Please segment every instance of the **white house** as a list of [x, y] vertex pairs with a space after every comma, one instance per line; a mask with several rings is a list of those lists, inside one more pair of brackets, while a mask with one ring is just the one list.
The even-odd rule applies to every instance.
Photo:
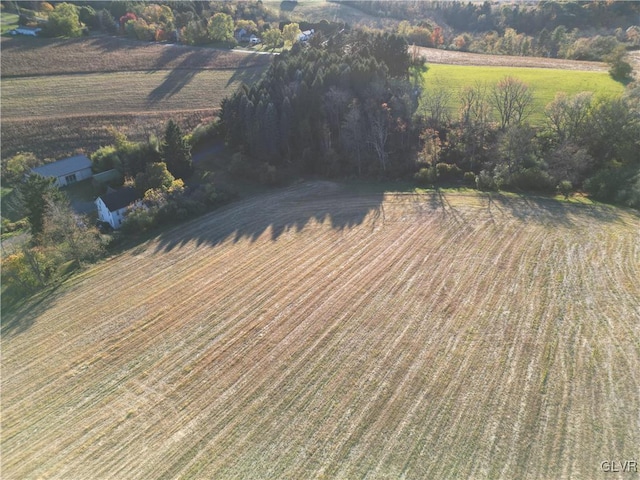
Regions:
[[116, 229], [120, 228], [125, 218], [127, 209], [130, 205], [138, 203], [141, 200], [141, 196], [135, 188], [131, 187], [125, 187], [112, 191], [96, 199], [95, 202], [98, 212], [98, 217], [100, 221], [110, 224], [112, 228]]
[[37, 167], [32, 169], [32, 172], [40, 175], [44, 177], [52, 177], [56, 179], [56, 185], [60, 187], [74, 183], [83, 180], [88, 179], [92, 177], [91, 162], [89, 158], [83, 155], [79, 155], [71, 157]]
[[239, 42], [245, 41], [248, 32], [243, 28], [234, 31], [234, 35], [235, 39]]
[[314, 29], [310, 29], [312, 30], [308, 30], [301, 32], [298, 36], [298, 41], [302, 42], [306, 42], [312, 38], [314, 34]]

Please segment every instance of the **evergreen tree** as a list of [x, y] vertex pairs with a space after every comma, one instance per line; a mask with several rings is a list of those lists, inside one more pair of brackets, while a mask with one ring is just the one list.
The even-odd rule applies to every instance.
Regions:
[[169, 120], [165, 133], [164, 140], [161, 146], [161, 158], [166, 164], [168, 169], [175, 178], [186, 178], [193, 172], [191, 153], [190, 147], [187, 141], [183, 138], [182, 133], [180, 128], [173, 120]]
[[18, 196], [30, 227], [33, 239], [38, 242], [43, 231], [45, 214], [47, 210], [47, 202], [61, 195], [58, 189], [55, 185], [55, 179], [35, 174], [30, 174], [24, 182], [19, 185], [17, 190]]

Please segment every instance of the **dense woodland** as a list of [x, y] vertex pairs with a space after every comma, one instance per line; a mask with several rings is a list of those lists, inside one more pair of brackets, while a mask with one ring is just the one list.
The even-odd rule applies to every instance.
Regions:
[[[502, 2], [376, 1], [345, 1], [337, 1], [372, 16], [398, 20], [394, 31], [410, 44], [464, 51], [525, 56], [529, 55], [584, 60], [602, 60], [617, 47], [640, 48], [640, 3], [630, 2], [580, 1], [558, 2], [554, 1], [506, 3]], [[294, 9], [297, 2], [282, 2], [291, 8], [281, 8], [282, 4], [256, 1], [231, 2], [213, 1], [161, 1], [153, 3], [137, 1], [83, 1], [71, 2], [77, 7], [75, 12], [60, 2], [22, 1], [19, 9], [21, 24], [41, 22], [47, 35], [79, 36], [84, 29], [126, 35], [140, 40], [175, 41], [196, 45], [217, 42], [235, 44], [234, 29], [243, 28], [249, 34], [259, 34], [274, 47], [283, 44], [282, 35], [278, 35], [290, 21], [287, 12]], [[315, 24], [299, 24], [302, 30], [313, 28], [329, 35], [336, 30], [318, 18]], [[9, 10], [16, 10], [16, 2], [3, 1], [3, 6]]]
[[640, 5], [636, 2], [605, 2], [601, 1], [565, 2], [544, 1], [523, 3], [459, 2], [433, 2], [351, 1], [340, 2], [372, 15], [393, 18], [400, 21], [397, 30], [408, 42], [424, 46], [474, 52], [525, 56], [530, 55], [583, 60], [604, 60], [606, 55], [621, 45], [631, 48], [640, 48]]
[[[483, 189], [549, 192], [585, 189], [596, 198], [640, 207], [640, 89], [632, 84], [621, 98], [595, 98], [588, 91], [569, 98], [561, 92], [546, 108], [544, 125], [534, 128], [527, 122], [532, 106], [532, 95], [527, 85], [515, 78], [506, 78], [494, 85], [477, 85], [463, 91], [460, 110], [453, 116], [447, 109], [448, 99], [445, 91], [419, 81], [422, 64], [412, 64], [406, 43], [399, 36], [352, 32], [339, 35], [320, 47], [310, 45], [279, 56], [261, 81], [252, 87], [245, 86], [221, 105], [220, 126], [230, 147], [237, 152], [229, 168], [235, 174], [268, 182], [277, 182], [299, 173], [334, 176], [382, 176], [390, 178], [412, 176], [427, 185], [461, 182]], [[422, 108], [417, 109], [420, 95]]]

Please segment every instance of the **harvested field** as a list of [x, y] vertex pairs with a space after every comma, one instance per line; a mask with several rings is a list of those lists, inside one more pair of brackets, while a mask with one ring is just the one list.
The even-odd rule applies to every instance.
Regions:
[[234, 69], [267, 66], [271, 60], [269, 55], [248, 54], [244, 52], [220, 50], [204, 47], [140, 42], [119, 37], [98, 36], [89, 38], [69, 39], [25, 38], [1, 38], [2, 58], [2, 77], [50, 75], [77, 73], [95, 73], [133, 71], [147, 71], [184, 69]]
[[608, 72], [608, 66], [602, 62], [581, 61], [549, 58], [482, 54], [466, 52], [458, 52], [432, 48], [418, 47], [420, 54], [426, 59], [427, 63], [456, 65], [511, 67], [547, 68], [558, 69], [602, 72]]
[[260, 77], [270, 62], [270, 56], [204, 48], [144, 43], [110, 37], [92, 37], [80, 39], [64, 40], [30, 38], [2, 38], [2, 86], [0, 99], [2, 106], [2, 137], [1, 154], [6, 157], [21, 151], [30, 151], [42, 158], [58, 158], [81, 150], [88, 153], [113, 140], [107, 129], [113, 125], [137, 141], [145, 139], [149, 133], [161, 134], [169, 117], [178, 121], [183, 128], [191, 129], [203, 118], [212, 118], [222, 99], [235, 90], [242, 82], [250, 84]]
[[41, 117], [25, 119], [2, 119], [2, 155], [9, 155], [21, 151], [30, 151], [43, 159], [57, 159], [66, 155], [81, 152], [90, 154], [100, 147], [114, 143], [114, 137], [109, 128], [113, 127], [126, 135], [130, 140], [137, 141], [146, 140], [151, 133], [159, 138], [163, 135], [168, 120], [172, 119], [180, 125], [183, 130], [189, 131], [201, 123], [213, 120], [216, 114], [216, 108], [195, 110], [178, 110], [155, 112], [122, 112], [115, 114], [105, 114]]
[[601, 478], [601, 461], [637, 459], [640, 442], [640, 216], [629, 211], [603, 206], [581, 206], [539, 198], [451, 194], [352, 194], [334, 183], [314, 182], [246, 200], [172, 230], [80, 274], [45, 299], [36, 300], [13, 312], [2, 312], [2, 478], [518, 478]]

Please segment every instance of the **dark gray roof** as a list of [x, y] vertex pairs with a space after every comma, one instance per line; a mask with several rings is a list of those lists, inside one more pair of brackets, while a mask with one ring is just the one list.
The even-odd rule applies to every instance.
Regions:
[[76, 155], [78, 156], [71, 157], [37, 167], [32, 169], [33, 172], [46, 177], [59, 177], [71, 174], [87, 168], [91, 168], [91, 163], [90, 159], [83, 155]]
[[100, 197], [107, 207], [112, 212], [118, 210], [127, 206], [142, 198], [142, 197], [134, 187], [124, 187]]

